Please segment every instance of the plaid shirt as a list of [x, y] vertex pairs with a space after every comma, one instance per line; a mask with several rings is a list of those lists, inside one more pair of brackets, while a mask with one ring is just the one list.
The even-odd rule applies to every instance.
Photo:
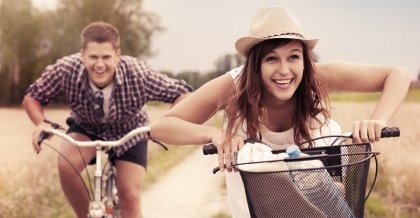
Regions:
[[[109, 109], [109, 113], [104, 123], [99, 117], [95, 116], [93, 104], [94, 95], [88, 83], [87, 72], [82, 62], [80, 53], [78, 53], [58, 60], [55, 64], [47, 66], [42, 75], [26, 90], [26, 94], [36, 99], [44, 106], [51, 102], [58, 96], [64, 96], [71, 109], [71, 115], [76, 123], [85, 129], [88, 133], [96, 136], [104, 140], [117, 140], [133, 129], [139, 127], [144, 126], [148, 124], [148, 117], [144, 109], [145, 104], [149, 101], [159, 101], [167, 103], [173, 103], [178, 96], [193, 90], [185, 81], [170, 78], [153, 70], [145, 62], [135, 58], [127, 56], [121, 56], [115, 71], [114, 85], [111, 96]], [[119, 157], [127, 150], [141, 140], [147, 140], [147, 136], [142, 135], [138, 135], [126, 143], [114, 149]]]

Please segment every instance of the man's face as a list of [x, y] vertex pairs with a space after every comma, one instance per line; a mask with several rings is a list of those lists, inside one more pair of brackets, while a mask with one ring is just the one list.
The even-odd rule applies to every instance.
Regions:
[[95, 42], [89, 42], [86, 47], [86, 49], [82, 49], [81, 52], [84, 65], [88, 72], [88, 76], [89, 80], [99, 88], [103, 88], [110, 84], [113, 80], [116, 66], [119, 60], [120, 54], [120, 50], [114, 48], [110, 42], [99, 43]]

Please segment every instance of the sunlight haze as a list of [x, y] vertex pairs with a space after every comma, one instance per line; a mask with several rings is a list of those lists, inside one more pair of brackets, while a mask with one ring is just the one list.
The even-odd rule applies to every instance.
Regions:
[[[207, 1], [185, 0], [143, 0], [144, 9], [159, 15], [161, 19], [161, 25], [167, 29], [154, 37], [152, 46], [155, 56], [146, 60], [157, 70], [168, 70], [176, 73], [187, 70], [197, 70], [201, 72], [208, 72], [214, 69], [214, 62], [224, 54], [235, 53], [234, 44], [237, 39], [247, 34], [250, 21], [254, 14], [261, 8], [265, 6], [280, 3], [290, 8], [294, 13], [308, 36], [320, 39], [315, 51], [321, 61], [336, 59], [377, 64], [401, 65], [408, 68], [415, 79], [420, 71], [420, 28], [418, 22], [420, 18], [420, 2], [415, 0], [394, 1], [388, 0], [379, 0], [365, 1], [361, 0], [347, 1], [326, 0], [320, 1], [287, 0], [283, 1], [263, 0], [256, 1], [248, 0], [217, 0]], [[56, 0], [33, 0], [34, 5], [50, 9], [54, 7]]]

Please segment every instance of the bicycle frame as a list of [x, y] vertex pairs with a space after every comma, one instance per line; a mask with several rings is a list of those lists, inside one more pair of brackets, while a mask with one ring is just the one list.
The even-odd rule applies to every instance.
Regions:
[[94, 185], [93, 198], [89, 205], [89, 212], [88, 217], [93, 218], [97, 218], [106, 216], [106, 210], [105, 203], [102, 198], [102, 181], [103, 175], [101, 154], [103, 148], [109, 148], [121, 145], [128, 141], [133, 137], [139, 134], [145, 134], [151, 131], [149, 126], [145, 126], [134, 129], [118, 140], [114, 141], [104, 141], [100, 140], [88, 141], [80, 141], [76, 140], [62, 131], [55, 128], [46, 128], [43, 132], [49, 135], [55, 135], [63, 139], [76, 146], [83, 147], [95, 147], [96, 151], [96, 159], [94, 177]]

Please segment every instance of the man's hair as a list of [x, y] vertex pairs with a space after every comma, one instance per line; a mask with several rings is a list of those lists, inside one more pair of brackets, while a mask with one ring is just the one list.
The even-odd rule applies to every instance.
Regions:
[[83, 30], [81, 34], [81, 43], [82, 49], [86, 49], [88, 43], [91, 42], [95, 42], [99, 43], [110, 42], [116, 50], [120, 48], [120, 42], [119, 31], [112, 25], [108, 23], [100, 21], [96, 21], [98, 22], [93, 22], [86, 26]]

